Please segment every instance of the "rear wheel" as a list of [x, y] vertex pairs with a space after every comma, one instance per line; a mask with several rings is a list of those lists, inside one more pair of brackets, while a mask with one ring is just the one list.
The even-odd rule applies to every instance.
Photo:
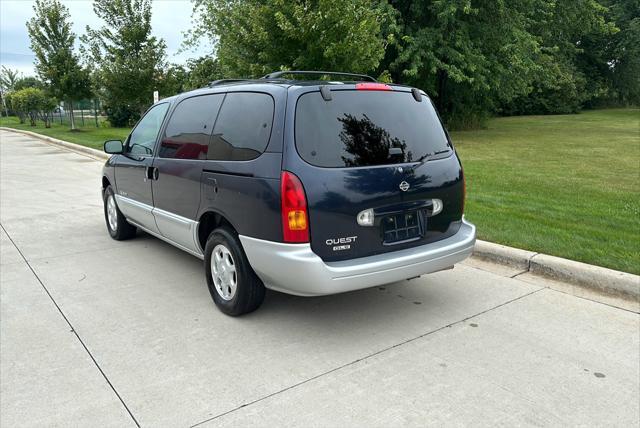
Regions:
[[104, 211], [107, 228], [111, 237], [116, 240], [125, 240], [134, 237], [136, 233], [136, 227], [129, 224], [124, 216], [119, 209], [115, 199], [115, 195], [111, 186], [107, 186], [104, 192]]
[[208, 238], [205, 249], [205, 265], [208, 287], [213, 300], [220, 310], [228, 315], [237, 316], [254, 311], [261, 305], [264, 299], [265, 289], [263, 284], [251, 267], [242, 248], [236, 233], [226, 227], [221, 227], [214, 230]]

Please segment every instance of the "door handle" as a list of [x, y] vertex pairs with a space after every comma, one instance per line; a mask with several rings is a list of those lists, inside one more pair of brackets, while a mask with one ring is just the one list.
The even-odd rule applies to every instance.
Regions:
[[145, 178], [147, 179], [158, 180], [159, 176], [159, 170], [157, 167], [149, 166], [147, 167], [146, 168], [146, 174]]

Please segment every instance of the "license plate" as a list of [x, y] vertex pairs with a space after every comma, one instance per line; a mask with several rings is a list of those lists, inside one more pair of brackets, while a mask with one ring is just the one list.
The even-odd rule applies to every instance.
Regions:
[[422, 236], [422, 219], [417, 211], [412, 211], [391, 215], [382, 219], [383, 243], [387, 244], [403, 242], [418, 239]]

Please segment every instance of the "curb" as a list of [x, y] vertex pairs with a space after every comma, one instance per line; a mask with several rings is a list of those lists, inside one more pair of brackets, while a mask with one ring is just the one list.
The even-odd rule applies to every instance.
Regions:
[[99, 150], [98, 150], [50, 137], [30, 131], [16, 129], [5, 127], [0, 127], [0, 130], [15, 132], [34, 137], [42, 140], [53, 145], [59, 146], [67, 150], [97, 158], [107, 160], [111, 156]]
[[480, 240], [476, 240], [473, 256], [488, 261], [516, 268], [522, 269], [522, 273], [529, 273], [587, 288], [601, 293], [635, 301], [640, 301], [640, 276], [571, 260], [510, 247]]
[[[476, 240], [473, 256], [477, 258], [519, 269], [524, 273], [529, 273], [587, 288], [606, 294], [635, 301], [640, 301], [640, 276], [571, 260], [502, 245], [480, 240]], [[101, 159], [109, 159], [111, 156], [101, 151], [28, 131], [4, 127], [0, 127], [1, 130], [16, 132], [38, 138], [53, 145], [59, 146], [70, 151]]]

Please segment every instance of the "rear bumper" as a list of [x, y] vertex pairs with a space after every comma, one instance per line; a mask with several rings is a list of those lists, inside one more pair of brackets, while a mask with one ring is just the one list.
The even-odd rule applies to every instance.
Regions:
[[288, 244], [256, 239], [241, 235], [240, 239], [250, 264], [267, 288], [295, 295], [308, 296], [328, 295], [386, 284], [448, 268], [470, 256], [474, 247], [476, 236], [475, 226], [463, 220], [462, 225], [456, 234], [443, 240], [421, 246], [389, 253], [338, 262], [326, 263], [312, 251], [309, 244]]

